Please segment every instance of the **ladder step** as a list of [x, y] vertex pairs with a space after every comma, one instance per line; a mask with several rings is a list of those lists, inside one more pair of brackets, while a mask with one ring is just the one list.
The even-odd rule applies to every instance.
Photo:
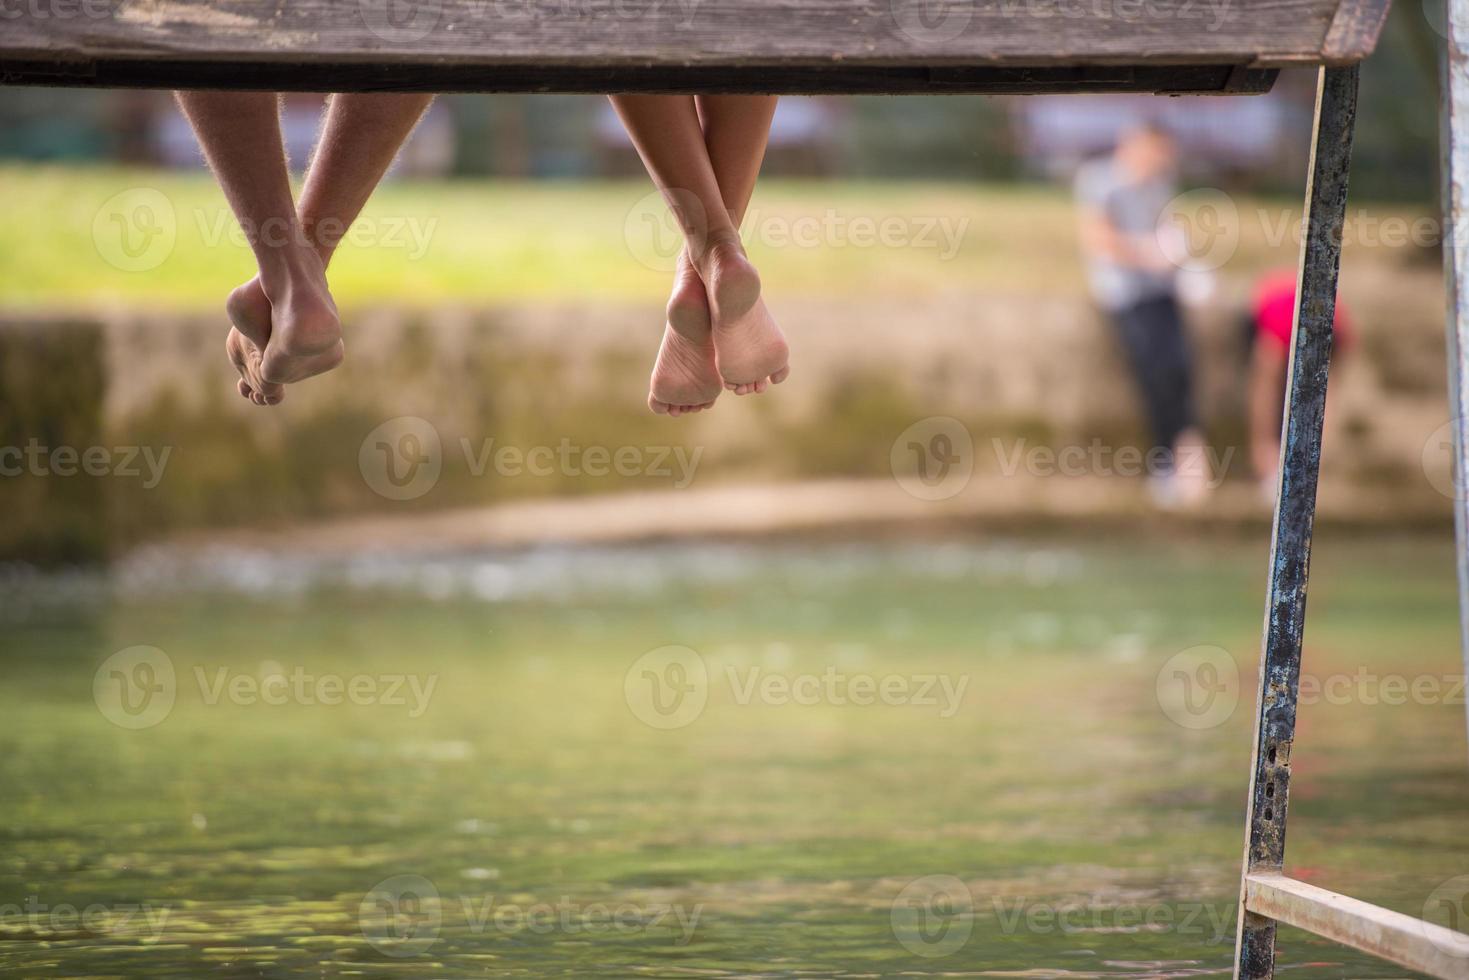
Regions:
[[1469, 977], [1469, 935], [1392, 911], [1274, 873], [1252, 873], [1246, 876], [1245, 906], [1248, 911], [1309, 932], [1443, 980], [1462, 980]]

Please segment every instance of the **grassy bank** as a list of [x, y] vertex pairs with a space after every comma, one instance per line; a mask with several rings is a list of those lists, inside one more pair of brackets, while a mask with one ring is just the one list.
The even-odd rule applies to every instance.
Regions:
[[[342, 252], [333, 272], [334, 286], [346, 301], [401, 300], [482, 302], [581, 295], [631, 300], [658, 299], [666, 290], [668, 253], [652, 237], [674, 241], [658, 202], [647, 199], [652, 187], [641, 182], [574, 184], [458, 181], [445, 183], [391, 182], [380, 190], [359, 223], [358, 238]], [[222, 197], [209, 176], [136, 170], [0, 169], [12, 213], [0, 237], [0, 279], [6, 282], [6, 301], [37, 305], [115, 300], [179, 307], [208, 306], [250, 273], [250, 258]], [[1020, 264], [999, 261], [1012, 251], [996, 249], [997, 227], [1022, 228], [1025, 236], [1054, 237], [1069, 221], [1065, 198], [1053, 192], [922, 185], [772, 183], [762, 189], [752, 215], [752, 252], [782, 259], [765, 263], [772, 289], [839, 292], [931, 287], [986, 276], [1014, 285]], [[129, 221], [133, 204], [158, 198], [113, 198], [139, 187], [159, 191], [168, 208], [155, 210], [162, 227], [176, 229], [173, 250], [153, 268], [128, 272], [108, 262], [119, 217]], [[888, 240], [906, 245], [865, 244], [867, 222], [876, 237], [890, 218], [907, 226], [888, 228]], [[946, 237], [936, 223], [941, 216], [949, 222]]]
[[[643, 181], [596, 183], [478, 181], [390, 182], [379, 190], [332, 270], [334, 290], [345, 304], [536, 301], [563, 298], [657, 301], [667, 294], [669, 265], [677, 240], [660, 204]], [[759, 188], [744, 233], [772, 295], [873, 296], [965, 289], [1080, 294], [1083, 287], [1075, 255], [1073, 208], [1066, 188], [1039, 186], [793, 181], [770, 181]], [[253, 272], [250, 255], [214, 181], [206, 174], [114, 169], [0, 167], [9, 220], [0, 229], [0, 276], [7, 305], [30, 307], [125, 304], [178, 309], [215, 308], [226, 291]], [[1285, 232], [1297, 202], [1236, 198], [1240, 242], [1227, 272], [1292, 261], [1293, 244]], [[1398, 209], [1371, 209], [1368, 220], [1421, 217]]]

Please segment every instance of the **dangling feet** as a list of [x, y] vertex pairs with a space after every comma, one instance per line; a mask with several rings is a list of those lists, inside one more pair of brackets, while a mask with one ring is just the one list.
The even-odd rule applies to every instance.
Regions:
[[698, 412], [711, 407], [721, 391], [723, 383], [718, 372], [710, 330], [709, 304], [703, 282], [684, 253], [680, 256], [673, 293], [667, 306], [667, 323], [651, 379], [648, 403], [652, 412], [674, 416]]
[[712, 318], [716, 322], [734, 320], [749, 312], [760, 298], [760, 280], [758, 272], [750, 262], [736, 233], [730, 232], [724, 236], [710, 236], [701, 255], [691, 261], [704, 285]]
[[761, 299], [758, 274], [746, 256], [736, 236], [710, 241], [698, 264], [700, 276], [706, 286], [712, 322], [711, 334], [717, 358], [717, 366], [725, 387], [739, 395], [764, 392], [771, 383], [780, 384], [789, 375], [787, 342]]
[[733, 320], [715, 320], [712, 331], [713, 344], [716, 350], [718, 370], [726, 388], [740, 395], [765, 392], [770, 384], [781, 384], [789, 376], [788, 345], [761, 298], [746, 314]]
[[712, 407], [722, 388], [722, 384], [717, 368], [713, 343], [707, 340], [702, 342], [686, 337], [669, 324], [666, 328], [652, 375], [648, 403], [653, 412], [675, 417], [705, 410]]
[[233, 327], [225, 343], [228, 356], [242, 377], [238, 385], [241, 395], [260, 405], [277, 405], [283, 398], [285, 384], [297, 382], [337, 367], [343, 358], [340, 320], [326, 284], [324, 267], [313, 251], [298, 255], [294, 264], [284, 265], [268, 285], [260, 276], [233, 290], [225, 306]]
[[227, 356], [240, 375], [237, 388], [241, 395], [255, 404], [264, 406], [279, 404], [284, 397], [284, 385], [266, 382], [261, 375], [261, 362], [271, 334], [271, 307], [257, 277], [232, 291], [226, 302], [226, 313], [232, 325], [226, 340]]

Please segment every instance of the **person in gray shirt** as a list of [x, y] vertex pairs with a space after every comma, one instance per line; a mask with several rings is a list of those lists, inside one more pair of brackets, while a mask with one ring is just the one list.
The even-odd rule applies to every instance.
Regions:
[[1160, 219], [1176, 194], [1174, 179], [1178, 150], [1169, 132], [1147, 123], [1125, 133], [1112, 154], [1082, 166], [1074, 184], [1081, 215], [1081, 243], [1091, 295], [1113, 324], [1141, 394], [1154, 443], [1149, 466], [1154, 496], [1163, 504], [1191, 503], [1206, 493], [1208, 478], [1193, 402], [1191, 355], [1177, 294], [1177, 268], [1162, 248]]

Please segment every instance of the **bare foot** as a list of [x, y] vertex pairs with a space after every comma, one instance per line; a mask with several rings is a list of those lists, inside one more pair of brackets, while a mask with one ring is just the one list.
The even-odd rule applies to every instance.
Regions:
[[714, 319], [711, 336], [716, 353], [718, 369], [726, 388], [740, 395], [765, 392], [770, 384], [782, 383], [789, 375], [787, 342], [765, 306], [762, 298], [745, 315], [731, 320]]
[[260, 376], [263, 381], [276, 384], [294, 383], [333, 369], [341, 363], [344, 351], [339, 317], [333, 300], [327, 288], [324, 266], [315, 252], [306, 252], [301, 265], [275, 282], [263, 277], [260, 284], [271, 306], [271, 334], [261, 357]]
[[701, 343], [681, 335], [670, 323], [666, 328], [652, 375], [648, 403], [654, 413], [675, 416], [697, 412], [712, 407], [722, 388], [722, 382], [718, 371], [713, 344], [707, 340]]
[[712, 324], [711, 334], [719, 372], [726, 388], [740, 395], [764, 392], [772, 383], [779, 384], [789, 376], [787, 343], [760, 296], [759, 276], [735, 237], [711, 242], [698, 264], [701, 277], [707, 288]]
[[258, 405], [276, 405], [284, 399], [284, 384], [296, 382], [336, 367], [342, 360], [341, 328], [334, 301], [327, 290], [323, 265], [313, 252], [291, 271], [281, 273], [270, 291], [259, 276], [232, 291], [225, 304], [232, 327], [226, 341], [226, 354], [241, 376], [237, 386], [241, 395]]
[[232, 326], [226, 341], [227, 356], [241, 376], [236, 386], [242, 396], [258, 405], [278, 405], [284, 396], [284, 386], [264, 381], [260, 372], [262, 356], [271, 336], [271, 307], [257, 277], [248, 282], [232, 291], [226, 302], [226, 311]]
[[673, 293], [668, 304], [668, 321], [650, 382], [649, 407], [655, 413], [676, 416], [701, 411], [712, 406], [722, 389], [711, 338], [709, 304], [702, 281], [685, 254], [680, 257]]
[[710, 304], [704, 282], [686, 250], [680, 253], [675, 273], [674, 288], [666, 308], [668, 323], [687, 337], [697, 337], [707, 334], [710, 328], [711, 318]]
[[733, 320], [742, 316], [753, 308], [760, 296], [760, 281], [758, 273], [748, 259], [737, 236], [732, 234], [721, 238], [711, 238], [702, 254], [692, 260], [705, 287], [709, 308], [714, 321]]

